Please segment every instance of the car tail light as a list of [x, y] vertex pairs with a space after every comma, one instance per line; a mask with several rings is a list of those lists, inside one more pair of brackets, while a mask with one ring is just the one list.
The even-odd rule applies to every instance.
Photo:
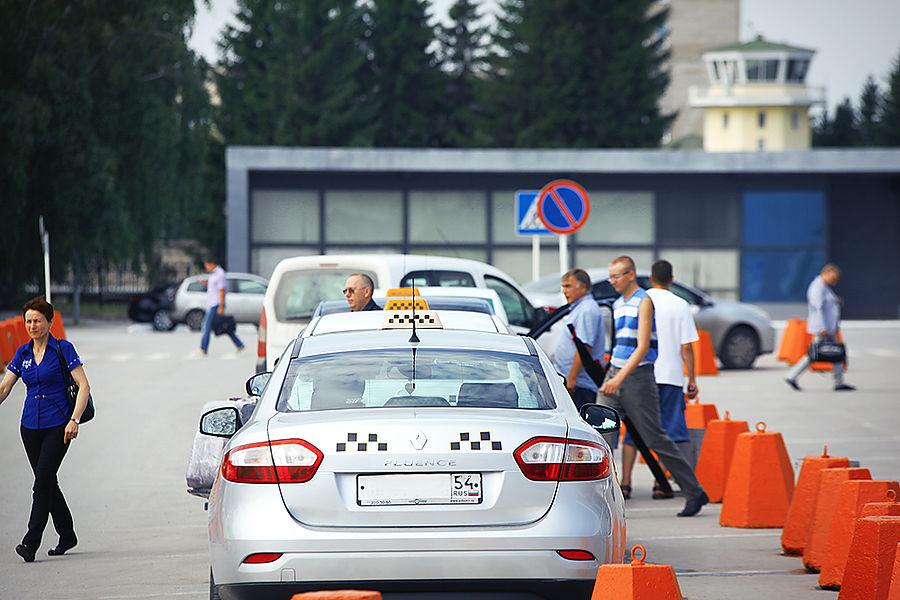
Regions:
[[240, 483], [301, 483], [309, 481], [314, 475], [324, 456], [315, 446], [303, 440], [290, 439], [244, 445], [231, 449], [224, 458], [222, 468], [222, 477], [228, 481]]
[[611, 474], [611, 461], [608, 451], [601, 444], [589, 441], [547, 437], [537, 437], [529, 440], [515, 450], [514, 457], [524, 475], [529, 479], [539, 481], [571, 481], [603, 479]]
[[262, 359], [266, 358], [267, 323], [266, 318], [265, 309], [263, 309], [260, 316], [258, 330], [258, 335], [257, 356]]
[[280, 553], [256, 553], [248, 556], [243, 560], [243, 563], [248, 564], [264, 564], [273, 562], [279, 559], [284, 554]]
[[591, 553], [587, 551], [581, 550], [557, 550], [557, 554], [564, 558], [568, 560], [577, 560], [586, 561], [595, 560], [595, 556]]

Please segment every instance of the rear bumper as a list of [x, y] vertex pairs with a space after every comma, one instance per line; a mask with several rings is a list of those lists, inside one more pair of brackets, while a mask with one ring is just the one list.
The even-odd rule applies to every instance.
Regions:
[[379, 591], [385, 600], [425, 600], [477, 599], [506, 600], [588, 600], [591, 596], [595, 579], [585, 580], [510, 579], [502, 580], [494, 579], [484, 580], [458, 579], [454, 580], [361, 581], [355, 581], [343, 583], [323, 582], [252, 584], [237, 584], [217, 586], [222, 600], [284, 599], [301, 592], [347, 589]]

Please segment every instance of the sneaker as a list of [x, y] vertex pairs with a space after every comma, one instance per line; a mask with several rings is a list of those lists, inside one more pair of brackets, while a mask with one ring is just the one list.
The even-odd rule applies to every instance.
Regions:
[[240, 346], [236, 348], [235, 353], [236, 354], [240, 354], [246, 350], [246, 346]]
[[798, 384], [794, 379], [789, 378], [785, 378], [785, 382], [795, 390], [797, 391], [801, 391], [801, 389]]
[[197, 349], [188, 355], [189, 360], [190, 359], [197, 359], [204, 358], [207, 356], [207, 352], [206, 352], [201, 349]]
[[689, 517], [695, 515], [701, 510], [702, 506], [706, 505], [709, 501], [708, 496], [704, 490], [700, 495], [690, 499], [687, 501], [682, 511], [676, 514], [680, 517]]
[[23, 544], [18, 544], [15, 549], [16, 553], [26, 562], [33, 562], [35, 558], [35, 551], [29, 548]]
[[841, 384], [835, 385], [834, 390], [837, 391], [852, 391], [856, 390], [856, 387], [848, 384], [842, 383]]

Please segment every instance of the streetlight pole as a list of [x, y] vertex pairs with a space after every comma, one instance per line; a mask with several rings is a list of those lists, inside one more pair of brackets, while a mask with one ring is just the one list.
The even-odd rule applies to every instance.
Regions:
[[45, 298], [48, 303], [51, 303], [50, 267], [49, 233], [44, 226], [44, 220], [42, 214], [39, 217], [39, 228], [43, 251], [45, 283]]

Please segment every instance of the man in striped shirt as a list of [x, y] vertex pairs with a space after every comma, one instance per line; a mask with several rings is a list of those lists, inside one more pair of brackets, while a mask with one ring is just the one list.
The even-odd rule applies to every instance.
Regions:
[[[685, 507], [677, 516], [694, 516], [710, 500], [697, 480], [691, 467], [662, 428], [659, 409], [659, 398], [653, 368], [658, 352], [655, 330], [653, 304], [647, 293], [637, 284], [634, 263], [629, 256], [620, 256], [609, 264], [609, 281], [620, 296], [614, 303], [615, 344], [612, 351], [611, 366], [601, 387], [598, 402], [627, 415], [650, 449], [654, 450], [672, 474], [687, 499]], [[607, 435], [607, 441], [615, 447], [618, 435]]]

